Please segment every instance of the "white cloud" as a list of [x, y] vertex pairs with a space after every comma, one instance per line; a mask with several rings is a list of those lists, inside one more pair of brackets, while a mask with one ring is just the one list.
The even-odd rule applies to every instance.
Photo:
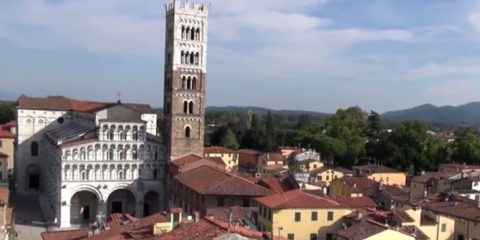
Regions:
[[480, 63], [470, 62], [472, 61], [466, 62], [460, 62], [444, 64], [430, 63], [415, 69], [411, 70], [408, 74], [409, 78], [414, 79], [429, 79], [451, 77], [455, 77], [478, 76], [480, 73]]

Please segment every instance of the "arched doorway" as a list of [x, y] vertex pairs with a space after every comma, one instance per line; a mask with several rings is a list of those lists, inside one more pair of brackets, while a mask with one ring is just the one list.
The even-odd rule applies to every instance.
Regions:
[[127, 189], [120, 189], [113, 192], [112, 192], [108, 198], [107, 204], [108, 210], [107, 209], [108, 215], [106, 216], [110, 216], [113, 213], [127, 213], [133, 215], [131, 216], [135, 216], [135, 197], [133, 193], [129, 190]]
[[27, 167], [27, 189], [31, 191], [38, 191], [40, 188], [40, 175], [41, 171], [39, 166], [36, 164], [32, 164]]
[[97, 196], [93, 193], [89, 191], [80, 191], [74, 194], [71, 199], [70, 214], [71, 224], [85, 224], [92, 223], [95, 219], [97, 213], [98, 205], [98, 200]]
[[144, 195], [144, 204], [143, 208], [144, 216], [148, 216], [157, 213], [159, 210], [159, 197], [158, 193], [154, 192], [155, 191], [151, 191]]

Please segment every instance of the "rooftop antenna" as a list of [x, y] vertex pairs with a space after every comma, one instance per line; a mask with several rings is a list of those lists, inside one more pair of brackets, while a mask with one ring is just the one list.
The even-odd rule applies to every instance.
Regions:
[[117, 103], [120, 104], [121, 104], [121, 96], [122, 96], [121, 92], [118, 92], [117, 95]]

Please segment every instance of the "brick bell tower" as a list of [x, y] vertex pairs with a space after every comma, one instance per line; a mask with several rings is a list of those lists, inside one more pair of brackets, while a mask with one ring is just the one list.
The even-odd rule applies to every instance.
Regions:
[[164, 85], [164, 117], [166, 130], [164, 131], [167, 159], [172, 160], [190, 153], [203, 155], [205, 102], [207, 42], [208, 8], [206, 4], [174, 1], [166, 5], [165, 62]]

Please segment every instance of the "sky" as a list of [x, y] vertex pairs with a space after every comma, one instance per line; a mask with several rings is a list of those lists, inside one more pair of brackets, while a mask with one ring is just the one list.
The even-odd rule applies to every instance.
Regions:
[[[411, 107], [426, 103], [438, 105], [458, 105], [480, 99], [480, 1], [476, 0], [227, 0], [207, 0], [210, 4], [207, 69], [207, 106], [260, 106], [275, 109], [297, 109], [332, 112], [339, 108], [357, 105], [364, 109], [381, 112]], [[155, 107], [162, 106], [163, 96], [163, 67], [165, 0], [0, 0], [0, 99], [15, 99], [22, 94], [33, 96], [61, 95], [84, 100], [116, 101], [120, 92], [122, 101], [147, 103]]]

